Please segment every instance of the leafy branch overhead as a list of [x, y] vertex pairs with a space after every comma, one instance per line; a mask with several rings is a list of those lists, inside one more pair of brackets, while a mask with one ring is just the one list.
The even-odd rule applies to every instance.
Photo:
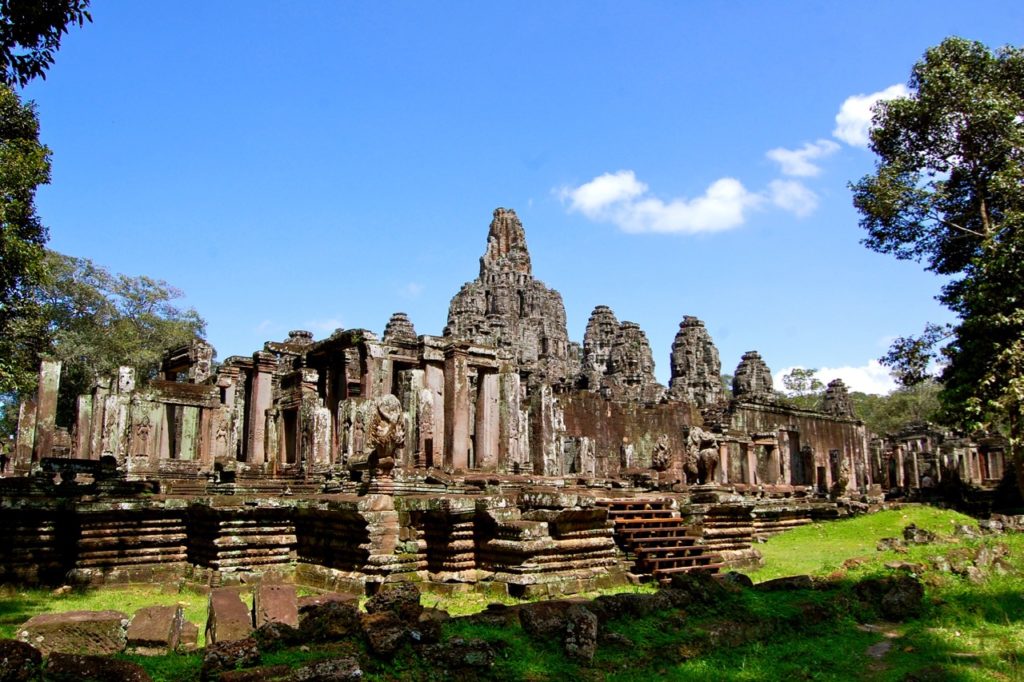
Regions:
[[72, 25], [82, 26], [87, 21], [92, 21], [88, 10], [89, 0], [0, 0], [0, 81], [9, 85], [24, 86], [35, 77], [45, 78], [47, 69], [53, 64], [62, 39]]

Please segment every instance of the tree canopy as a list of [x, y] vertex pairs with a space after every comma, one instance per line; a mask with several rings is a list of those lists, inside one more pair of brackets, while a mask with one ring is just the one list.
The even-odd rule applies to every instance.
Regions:
[[120, 365], [134, 366], [141, 381], [155, 376], [164, 350], [205, 334], [205, 322], [193, 308], [181, 309], [173, 304], [183, 293], [162, 281], [143, 276], [133, 277], [110, 272], [88, 260], [48, 251], [45, 257], [45, 277], [32, 293], [36, 315], [21, 320], [10, 342], [17, 365], [19, 391], [8, 391], [8, 403], [32, 388], [40, 356], [63, 360], [61, 400], [59, 416], [66, 423], [73, 413], [75, 396], [89, 391], [95, 376], [112, 373]]
[[0, 83], [23, 86], [36, 77], [45, 78], [47, 70], [53, 63], [62, 38], [73, 23], [81, 26], [87, 21], [92, 21], [88, 10], [89, 0], [0, 0]]
[[34, 302], [31, 295], [34, 285], [42, 276], [44, 247], [48, 234], [36, 213], [35, 194], [38, 186], [50, 182], [50, 151], [38, 141], [39, 125], [33, 106], [22, 102], [8, 86], [0, 84], [0, 393], [22, 388], [18, 375], [16, 352], [11, 345], [19, 320], [33, 315]]
[[928, 51], [912, 69], [909, 96], [879, 103], [871, 132], [871, 149], [879, 156], [875, 171], [852, 185], [855, 205], [862, 215], [861, 225], [869, 233], [864, 243], [875, 251], [925, 263], [927, 269], [949, 278], [937, 298], [958, 316], [957, 323], [943, 327], [930, 324], [921, 336], [901, 338], [883, 360], [908, 384], [925, 378], [929, 361], [940, 361], [943, 386], [941, 397], [947, 419], [970, 430], [1006, 423], [1020, 476], [1022, 410], [1024, 406], [1024, 82], [1024, 49], [1006, 46], [993, 52], [981, 43], [951, 37]]

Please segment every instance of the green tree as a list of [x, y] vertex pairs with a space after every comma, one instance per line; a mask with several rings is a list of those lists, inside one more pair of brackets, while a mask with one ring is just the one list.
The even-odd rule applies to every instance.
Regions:
[[89, 0], [0, 0], [0, 83], [23, 86], [37, 76], [45, 79], [45, 72], [53, 63], [62, 38], [67, 32], [69, 26], [76, 24], [81, 26], [92, 18], [88, 11]]
[[880, 103], [875, 112], [870, 146], [879, 157], [875, 171], [852, 186], [855, 206], [862, 214], [861, 225], [869, 233], [864, 243], [875, 251], [925, 263], [927, 269], [949, 278], [937, 298], [957, 315], [957, 322], [944, 328], [930, 325], [921, 336], [901, 339], [884, 360], [906, 383], [920, 380], [931, 362], [939, 361], [944, 388], [940, 395], [946, 418], [969, 430], [1006, 423], [1019, 482], [1024, 482], [1021, 442], [1024, 419], [1024, 168], [1024, 50], [1008, 46], [993, 52], [980, 43], [951, 37], [928, 51], [912, 70], [909, 96]]
[[[155, 376], [165, 349], [187, 342], [205, 333], [205, 322], [194, 309], [180, 309], [172, 303], [183, 293], [164, 282], [143, 276], [135, 277], [111, 273], [86, 259], [75, 258], [48, 251], [45, 258], [45, 278], [32, 292], [36, 315], [21, 322], [12, 343], [23, 364], [19, 369], [23, 374], [34, 374], [40, 357], [44, 355], [64, 361], [58, 412], [58, 420], [67, 424], [74, 413], [75, 396], [89, 391], [95, 376], [113, 373], [120, 364], [136, 367], [138, 379], [143, 383]], [[6, 402], [10, 407], [21, 395], [9, 391]]]
[[788, 401], [797, 407], [805, 409], [815, 409], [819, 407], [825, 386], [816, 376], [818, 369], [798, 368], [793, 369], [782, 378], [785, 396]]
[[913, 385], [901, 386], [887, 395], [866, 394], [861, 392], [851, 392], [850, 397], [856, 415], [865, 422], [869, 431], [877, 435], [895, 434], [908, 425], [925, 422], [936, 422], [939, 418], [940, 405], [938, 396], [942, 388], [941, 384], [930, 378]]
[[38, 141], [39, 125], [33, 106], [24, 104], [9, 87], [0, 83], [0, 393], [26, 389], [26, 378], [20, 370], [23, 360], [12, 345], [12, 339], [21, 332], [16, 329], [21, 321], [34, 315], [34, 302], [31, 296], [32, 288], [42, 275], [44, 246], [48, 235], [36, 213], [34, 200], [37, 187], [50, 180], [50, 151]]

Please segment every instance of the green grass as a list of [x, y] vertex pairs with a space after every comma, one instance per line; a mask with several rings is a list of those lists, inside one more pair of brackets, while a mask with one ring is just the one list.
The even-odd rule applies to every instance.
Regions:
[[[467, 679], [547, 681], [639, 682], [649, 680], [721, 680], [742, 682], [796, 680], [897, 682], [930, 671], [928, 679], [970, 682], [1024, 680], [1024, 534], [967, 539], [952, 535], [954, 525], [974, 523], [958, 513], [909, 505], [898, 510], [807, 526], [784, 533], [759, 546], [766, 564], [753, 574], [758, 581], [783, 575], [808, 574], [831, 581], [832, 588], [787, 592], [764, 592], [738, 589], [720, 595], [709, 603], [697, 603], [640, 617], [623, 617], [610, 621], [603, 630], [614, 638], [602, 643], [592, 664], [582, 667], [567, 659], [558, 641], [534, 641], [516, 624], [504, 627], [455, 619], [444, 625], [446, 637], [482, 638], [493, 645], [497, 662], [488, 672], [459, 674]], [[906, 623], [884, 625], [896, 635], [891, 650], [880, 660], [867, 656], [868, 648], [884, 639], [881, 633], [863, 630], [861, 623], [880, 624], [881, 616], [855, 598], [854, 585], [863, 578], [893, 576], [897, 571], [884, 565], [894, 559], [929, 566], [920, 577], [926, 586], [924, 612]], [[321, 658], [343, 654], [359, 655], [368, 682], [457, 679], [451, 672], [433, 668], [418, 649], [407, 646], [387, 661], [367, 657], [363, 643], [348, 643], [265, 654], [264, 665], [284, 664], [293, 667]], [[29, 611], [81, 608], [119, 608], [129, 613], [138, 604], [183, 602], [187, 595], [162, 595], [134, 589], [75, 594], [54, 599], [46, 592], [23, 592], [0, 603], [0, 625], [12, 630]], [[1004, 547], [1009, 553], [1005, 570], [987, 570], [981, 584], [930, 568], [933, 557], [975, 552], [980, 547]], [[153, 658], [131, 657], [147, 668], [154, 680], [197, 681], [201, 657], [173, 655]], [[459, 593], [445, 597], [424, 595], [422, 602], [458, 614], [476, 613], [492, 602], [517, 603], [513, 598], [498, 599], [476, 593]], [[903, 553], [876, 550], [879, 538], [900, 536], [909, 522], [942, 535], [938, 543], [910, 547]], [[206, 599], [197, 594], [189, 619], [202, 623]], [[862, 556], [860, 564], [843, 568], [844, 560]], [[648, 593], [654, 589], [644, 585], [626, 590]]]
[[951, 535], [956, 524], [977, 526], [976, 520], [957, 512], [919, 505], [907, 505], [901, 508], [835, 521], [814, 523], [788, 531], [772, 538], [765, 544], [754, 546], [763, 554], [763, 566], [747, 573], [756, 582], [787, 576], [806, 574], [811, 575], [824, 575], [840, 568], [845, 560], [857, 557], [875, 558], [877, 541], [884, 537], [902, 537], [903, 528], [912, 523], [923, 529], [942, 535]]
[[186, 619], [200, 625], [200, 647], [203, 643], [207, 604], [207, 596], [188, 589], [178, 592], [164, 593], [160, 586], [147, 584], [121, 587], [93, 588], [77, 588], [66, 594], [54, 595], [52, 590], [8, 587], [0, 588], [0, 637], [11, 638], [15, 636], [19, 626], [36, 614], [81, 610], [115, 610], [123, 612], [130, 617], [135, 611], [145, 606], [182, 604]]

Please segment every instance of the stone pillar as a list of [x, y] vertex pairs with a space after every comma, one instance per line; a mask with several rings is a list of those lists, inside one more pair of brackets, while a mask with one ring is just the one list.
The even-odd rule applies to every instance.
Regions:
[[477, 399], [475, 433], [477, 467], [484, 470], [493, 471], [497, 470], [499, 462], [499, 437], [500, 433], [499, 416], [499, 375], [493, 372], [485, 373], [481, 372], [478, 376], [478, 395]]
[[110, 390], [110, 378], [103, 378], [97, 380], [93, 388], [89, 451], [89, 458], [97, 460], [103, 455], [103, 428], [106, 399]]
[[778, 434], [778, 445], [777, 449], [780, 467], [780, 480], [777, 482], [784, 485], [789, 485], [793, 484], [792, 468], [792, 455], [789, 432], [788, 430], [781, 430]]
[[76, 419], [76, 436], [75, 449], [76, 457], [82, 459], [90, 459], [90, 454], [93, 405], [93, 399], [91, 395], [80, 395], [77, 400]]
[[905, 486], [904, 454], [900, 446], [895, 446], [892, 454], [895, 464], [896, 486], [901, 487]]
[[19, 405], [19, 416], [12, 470], [16, 473], [23, 474], [28, 473], [31, 467], [32, 457], [34, 450], [36, 426], [36, 397], [28, 397]]
[[912, 461], [912, 472], [913, 478], [911, 488], [919, 488], [921, 481], [919, 467], [918, 451], [911, 451]]
[[729, 471], [730, 463], [729, 452], [730, 448], [728, 442], [719, 442], [719, 455], [720, 461], [718, 473], [720, 484], [727, 484], [730, 482]]
[[273, 400], [272, 391], [273, 374], [277, 366], [276, 357], [270, 352], [259, 351], [253, 354], [254, 362], [249, 417], [249, 436], [247, 446], [246, 460], [254, 466], [260, 466], [268, 461], [266, 450], [266, 411], [271, 408]]
[[757, 463], [756, 448], [753, 443], [749, 443], [746, 448], [747, 474], [747, 479], [746, 483], [753, 485], [758, 483], [757, 472]]
[[432, 395], [430, 418], [432, 418], [432, 443], [430, 444], [434, 466], [442, 466], [444, 462], [444, 456], [447, 451], [446, 447], [445, 416], [445, 384], [444, 371], [441, 366], [433, 364], [426, 364], [424, 377], [425, 387]]
[[522, 417], [521, 400], [521, 381], [517, 371], [503, 371], [498, 376], [500, 394], [499, 403], [499, 466], [504, 472], [526, 471], [529, 467], [529, 456], [528, 449], [525, 445], [525, 421]]
[[444, 399], [446, 455], [445, 462], [455, 469], [467, 470], [469, 462], [469, 384], [467, 354], [465, 348], [451, 347], [445, 352], [444, 389]]
[[182, 406], [180, 445], [178, 459], [185, 461], [191, 461], [196, 459], [198, 447], [199, 419], [199, 408], [192, 406]]
[[58, 361], [43, 360], [40, 365], [36, 403], [36, 432], [34, 446], [34, 457], [37, 461], [52, 454], [58, 393], [62, 363]]

